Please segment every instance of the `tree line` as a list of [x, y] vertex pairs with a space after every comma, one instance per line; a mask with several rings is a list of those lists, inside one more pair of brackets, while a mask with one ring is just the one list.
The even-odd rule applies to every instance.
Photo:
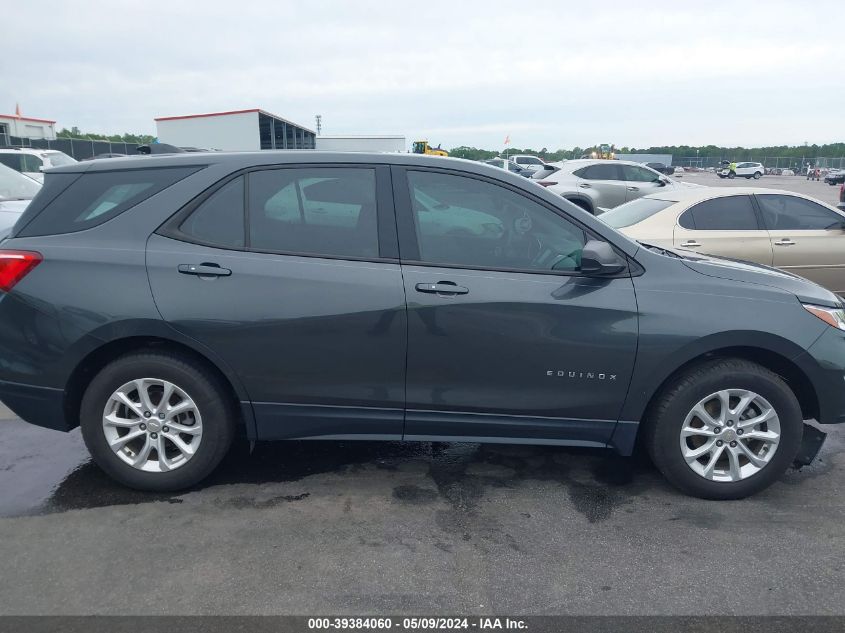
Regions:
[[126, 133], [122, 134], [106, 135], [96, 133], [82, 132], [76, 125], [69, 129], [64, 128], [57, 132], [56, 136], [59, 138], [84, 139], [139, 144], [149, 144], [156, 138], [151, 135]]
[[[642, 153], [651, 154], [670, 154], [677, 158], [688, 157], [713, 158], [743, 161], [759, 161], [766, 157], [782, 157], [793, 158], [797, 160], [821, 157], [845, 157], [845, 142], [838, 143], [789, 146], [785, 145], [749, 148], [741, 147], [721, 147], [713, 145], [701, 146], [656, 146], [644, 148], [625, 147], [615, 148], [615, 153], [628, 154]], [[449, 150], [450, 156], [475, 160], [485, 160], [506, 154], [528, 154], [537, 156], [548, 162], [576, 159], [597, 150], [597, 147], [564, 149], [549, 151], [546, 147], [539, 150], [510, 148], [497, 151], [461, 146]]]

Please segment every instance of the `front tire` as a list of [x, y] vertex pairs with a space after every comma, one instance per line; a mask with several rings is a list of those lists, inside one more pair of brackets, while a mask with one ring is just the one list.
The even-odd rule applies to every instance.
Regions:
[[727, 177], [730, 179], [734, 179], [736, 176], [735, 172], [730, 172]]
[[217, 378], [205, 368], [180, 355], [163, 352], [143, 352], [125, 355], [108, 364], [94, 377], [83, 396], [80, 412], [80, 423], [84, 440], [95, 462], [110, 476], [126, 486], [147, 491], [175, 491], [195, 485], [211, 473], [229, 449], [234, 433], [235, 407]]
[[722, 500], [743, 498], [765, 489], [777, 480], [793, 462], [799, 448], [803, 432], [801, 409], [794, 394], [778, 375], [757, 364], [739, 359], [717, 359], [694, 367], [671, 380], [652, 408], [646, 424], [645, 443], [653, 462], [672, 485], [689, 494], [701, 498]]

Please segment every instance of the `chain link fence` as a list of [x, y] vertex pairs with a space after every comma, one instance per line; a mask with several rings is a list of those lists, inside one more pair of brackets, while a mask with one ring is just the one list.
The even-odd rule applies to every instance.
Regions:
[[13, 147], [25, 147], [39, 149], [48, 149], [61, 151], [77, 160], [89, 159], [102, 154], [117, 154], [136, 155], [139, 144], [98, 140], [71, 138], [58, 138], [54, 140], [25, 138], [12, 136], [4, 133], [0, 135], [0, 146]]
[[748, 161], [759, 162], [769, 169], [793, 169], [797, 173], [809, 164], [822, 169], [845, 169], [845, 157], [763, 157], [755, 157], [751, 155], [744, 156], [704, 157], [691, 156], [673, 159], [673, 165], [685, 167], [697, 167], [703, 169], [718, 167], [720, 162], [724, 160], [731, 162], [744, 162]]

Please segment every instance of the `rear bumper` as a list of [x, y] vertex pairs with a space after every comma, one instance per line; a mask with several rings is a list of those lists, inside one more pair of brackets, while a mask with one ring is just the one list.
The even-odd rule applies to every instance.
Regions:
[[0, 400], [19, 417], [26, 422], [43, 427], [66, 432], [72, 430], [67, 422], [63, 407], [64, 397], [63, 390], [4, 381], [0, 381]]

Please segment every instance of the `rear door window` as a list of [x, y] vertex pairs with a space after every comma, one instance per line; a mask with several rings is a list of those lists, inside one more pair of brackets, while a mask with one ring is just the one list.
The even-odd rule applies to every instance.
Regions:
[[67, 233], [81, 231], [103, 223], [195, 172], [202, 167], [193, 166], [174, 168], [142, 169], [84, 173], [73, 181], [64, 191], [45, 206], [34, 216], [25, 212], [16, 226], [16, 236], [23, 237]]
[[257, 171], [249, 174], [249, 246], [251, 250], [345, 258], [375, 258], [379, 257], [376, 199], [376, 185], [375, 170], [370, 168], [286, 168]]
[[766, 228], [770, 230], [830, 230], [842, 227], [845, 218], [830, 210], [816, 203], [806, 199], [794, 196], [775, 194], [758, 194], [757, 198]]

